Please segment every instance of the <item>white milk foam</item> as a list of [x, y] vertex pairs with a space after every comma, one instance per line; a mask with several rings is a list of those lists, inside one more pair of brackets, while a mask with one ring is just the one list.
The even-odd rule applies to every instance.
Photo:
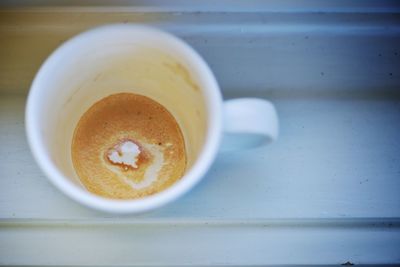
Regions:
[[138, 167], [136, 163], [138, 159], [140, 152], [139, 148], [134, 142], [130, 141], [126, 141], [122, 143], [122, 144], [115, 148], [110, 151], [107, 156], [110, 161], [114, 163], [117, 163], [127, 165], [136, 168]]
[[[160, 146], [146, 143], [140, 144], [152, 155], [153, 161], [151, 165], [147, 167], [143, 177], [142, 181], [138, 182], [133, 181], [128, 178], [121, 172], [119, 167], [113, 166], [108, 165], [107, 168], [117, 174], [121, 180], [127, 184], [134, 189], [141, 189], [145, 188], [149, 186], [159, 178], [158, 175], [164, 164], [164, 155], [163, 151]], [[129, 144], [129, 145], [125, 146], [127, 152], [119, 157], [123, 158], [126, 155], [134, 155], [135, 148]], [[122, 146], [127, 143], [135, 143], [128, 141], [121, 145], [121, 152], [122, 150]], [[137, 148], [138, 152], [137, 157], [141, 151]], [[138, 146], [135, 144], [136, 147]], [[136, 161], [135, 164], [136, 167]]]

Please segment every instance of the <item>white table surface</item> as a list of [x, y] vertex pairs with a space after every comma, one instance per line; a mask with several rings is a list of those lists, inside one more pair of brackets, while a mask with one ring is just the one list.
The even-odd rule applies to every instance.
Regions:
[[[359, 264], [385, 263], [390, 264], [400, 263], [400, 25], [397, 8], [375, 12], [367, 7], [356, 12], [291, 12], [284, 9], [278, 12], [188, 12], [148, 12], [120, 9], [94, 8], [79, 12], [65, 8], [9, 9], [0, 13], [0, 265], [82, 265], [87, 266], [148, 265], [239, 265], [340, 264], [348, 261]], [[163, 28], [183, 37], [202, 54], [216, 74], [225, 98], [253, 96], [271, 99], [275, 104], [281, 121], [281, 133], [278, 141], [266, 147], [220, 155], [204, 179], [193, 191], [170, 205], [150, 213], [137, 216], [116, 216], [93, 211], [80, 206], [63, 195], [48, 182], [33, 160], [27, 145], [24, 130], [24, 106], [31, 79], [45, 57], [64, 40], [82, 30], [100, 24], [115, 22], [136, 22], [141, 21]]]

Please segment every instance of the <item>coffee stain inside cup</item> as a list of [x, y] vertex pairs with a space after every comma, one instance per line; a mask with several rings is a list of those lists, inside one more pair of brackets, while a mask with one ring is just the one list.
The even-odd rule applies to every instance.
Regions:
[[199, 92], [200, 92], [200, 89], [196, 83], [197, 82], [194, 82], [190, 75], [189, 71], [181, 64], [177, 62], [169, 63], [164, 62], [163, 65], [166, 67], [176, 75], [180, 76], [194, 91]]
[[186, 166], [186, 154], [183, 136], [178, 124], [173, 116], [162, 105], [147, 97], [131, 93], [119, 93], [104, 98], [97, 102], [85, 112], [79, 121], [74, 133], [72, 145], [72, 157], [74, 168], [84, 186], [91, 192], [108, 198], [125, 199], [131, 199], [143, 197], [162, 191], [172, 185], [183, 176]]

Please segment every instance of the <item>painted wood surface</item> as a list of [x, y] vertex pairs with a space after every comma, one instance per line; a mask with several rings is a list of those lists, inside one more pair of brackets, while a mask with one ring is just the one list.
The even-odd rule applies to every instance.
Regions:
[[[364, 1], [364, 5], [333, 5], [331, 0], [326, 5], [290, 8], [290, 0], [284, 8], [272, 0], [272, 8], [263, 7], [258, 12], [249, 6], [240, 11], [223, 12], [221, 8], [199, 12], [185, 8], [174, 12], [165, 7], [159, 9], [152, 7], [56, 7], [2, 8], [0, 15], [0, 265], [80, 265], [89, 266], [146, 265], [150, 266], [316, 264], [340, 264], [348, 261], [359, 264], [384, 263], [400, 263], [400, 90], [400, 21], [396, 5], [391, 2]], [[277, 142], [266, 147], [227, 154], [221, 153], [205, 178], [193, 191], [165, 208], [138, 216], [113, 216], [83, 208], [64, 196], [49, 183], [34, 162], [27, 145], [24, 130], [24, 106], [30, 83], [39, 66], [52, 50], [74, 34], [97, 25], [116, 23], [146, 23], [173, 32], [194, 46], [208, 62], [219, 80], [225, 98], [253, 96], [269, 99], [275, 103], [281, 120], [281, 136]]]

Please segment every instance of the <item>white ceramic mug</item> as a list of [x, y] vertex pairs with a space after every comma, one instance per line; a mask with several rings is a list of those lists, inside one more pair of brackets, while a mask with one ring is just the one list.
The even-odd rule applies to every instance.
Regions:
[[[50, 181], [59, 189], [71, 198], [84, 205], [99, 210], [115, 213], [136, 213], [150, 210], [170, 202], [187, 192], [202, 179], [212, 163], [220, 147], [220, 141], [223, 131], [227, 133], [225, 141], [225, 149], [259, 145], [266, 140], [275, 140], [278, 134], [278, 121], [275, 109], [271, 103], [265, 100], [248, 98], [231, 100], [223, 103], [219, 87], [213, 74], [203, 59], [187, 44], [171, 34], [155, 29], [138, 25], [109, 25], [93, 29], [73, 37], [56, 50], [44, 63], [37, 74], [30, 89], [26, 109], [26, 129], [29, 144], [35, 159]], [[73, 167], [71, 156], [71, 144], [74, 130], [78, 121], [85, 111], [97, 101], [111, 94], [122, 92], [131, 92], [147, 96], [159, 102], [171, 112], [179, 124], [184, 135], [188, 163], [184, 176], [172, 186], [161, 192], [141, 199], [125, 200], [117, 200], [104, 198], [87, 191], [81, 183]]]

